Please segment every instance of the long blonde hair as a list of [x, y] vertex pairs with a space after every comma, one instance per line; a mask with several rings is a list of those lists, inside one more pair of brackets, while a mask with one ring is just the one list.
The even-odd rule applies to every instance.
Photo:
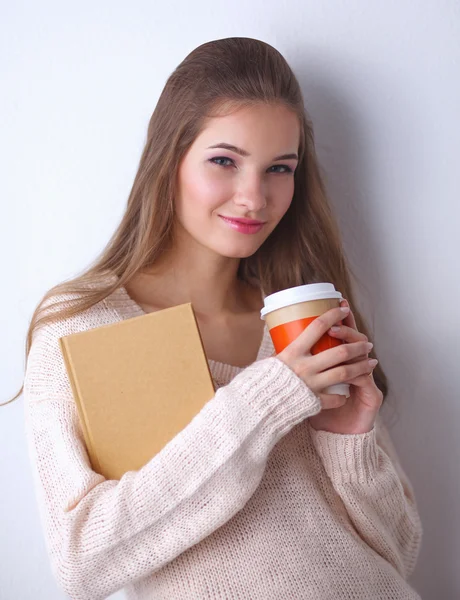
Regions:
[[[240, 261], [238, 277], [245, 281], [257, 281], [266, 294], [302, 284], [317, 282], [332, 282], [349, 302], [359, 330], [370, 338], [368, 328], [355, 303], [351, 282], [352, 272], [344, 254], [340, 232], [328, 201], [316, 154], [312, 124], [305, 109], [302, 92], [295, 75], [282, 55], [267, 43], [251, 38], [233, 37], [204, 43], [191, 52], [179, 65], [168, 79], [149, 122], [147, 139], [122, 220], [100, 256], [80, 275], [55, 286], [43, 296], [32, 316], [26, 339], [26, 364], [35, 331], [47, 323], [76, 315], [98, 303], [158, 259], [172, 241], [175, 188], [178, 168], [182, 158], [202, 129], [207, 119], [237, 108], [261, 103], [282, 104], [294, 112], [299, 119], [300, 131], [299, 163], [295, 172], [295, 190], [290, 207], [276, 228], [253, 255]], [[386, 377], [379, 363], [374, 371], [374, 379], [385, 397], [388, 390]], [[61, 294], [72, 295], [72, 300], [52, 300]], [[116, 278], [108, 279], [104, 277], [108, 273], [116, 274]], [[19, 392], [8, 403], [19, 397], [23, 390], [23, 385]]]

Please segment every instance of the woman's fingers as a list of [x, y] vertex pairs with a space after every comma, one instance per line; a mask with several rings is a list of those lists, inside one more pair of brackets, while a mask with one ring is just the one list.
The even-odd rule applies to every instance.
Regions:
[[349, 308], [345, 311], [341, 308], [336, 308], [328, 311], [313, 320], [296, 339], [292, 341], [289, 345], [283, 352], [287, 354], [302, 355], [310, 353], [311, 349], [328, 331], [333, 325], [342, 321], [349, 312]]
[[325, 410], [339, 408], [347, 403], [348, 398], [343, 395], [318, 393], [319, 398], [320, 397], [322, 409]]
[[367, 341], [368, 339], [366, 335], [352, 328], [345, 325], [336, 325], [328, 331], [328, 334], [335, 338], [344, 340], [346, 342]]
[[357, 378], [362, 376], [371, 374], [376, 365], [370, 365], [368, 359], [359, 362], [346, 365], [342, 364], [325, 372], [317, 374], [314, 378], [314, 383], [317, 388], [322, 389], [339, 383], [343, 383]]
[[360, 341], [340, 345], [321, 352], [313, 356], [310, 361], [310, 368], [316, 372], [321, 372], [341, 364], [347, 363], [349, 364], [354, 363], [361, 357], [366, 357], [373, 345], [365, 341]]
[[[358, 335], [361, 341], [341, 344], [336, 347], [325, 350], [314, 355], [310, 354], [312, 347], [326, 334], [332, 326], [344, 320], [349, 311], [336, 308], [328, 311], [313, 320], [283, 351], [278, 354], [278, 358], [290, 367], [306, 384], [315, 393], [322, 392], [326, 387], [352, 379], [364, 374], [368, 374], [372, 369], [367, 360], [367, 355], [371, 347], [358, 332], [352, 334], [348, 331], [347, 335]], [[366, 360], [357, 360], [361, 356], [366, 356]], [[344, 364], [348, 361], [354, 361], [349, 364]]]
[[[345, 325], [357, 330], [357, 327], [355, 319], [352, 311], [350, 309], [350, 312], [347, 316], [344, 322]], [[351, 308], [347, 300], [343, 299], [340, 303], [341, 308], [342, 307], [346, 307]]]

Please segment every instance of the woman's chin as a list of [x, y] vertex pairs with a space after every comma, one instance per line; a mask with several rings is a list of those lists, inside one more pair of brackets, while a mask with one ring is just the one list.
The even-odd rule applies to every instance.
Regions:
[[250, 248], [246, 248], [220, 249], [219, 254], [228, 258], [232, 258], [237, 259], [247, 258], [251, 256], [256, 252], [260, 245], [254, 246], [254, 245]]

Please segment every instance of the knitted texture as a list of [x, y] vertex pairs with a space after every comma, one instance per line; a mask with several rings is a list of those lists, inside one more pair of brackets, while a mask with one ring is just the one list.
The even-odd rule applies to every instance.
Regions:
[[191, 422], [139, 471], [126, 473], [119, 481], [106, 480], [91, 469], [73, 397], [58, 342], [59, 337], [144, 314], [121, 286], [111, 296], [80, 315], [44, 326], [34, 336], [26, 371], [24, 388], [26, 431], [41, 517], [53, 572], [61, 588], [74, 600], [99, 600], [124, 587], [128, 599], [189, 600], [221, 599], [230, 600], [410, 600], [421, 598], [406, 581], [414, 568], [421, 544], [422, 529], [412, 487], [400, 464], [386, 428], [380, 418], [371, 433], [345, 436], [312, 429], [307, 418], [320, 412], [320, 399], [274, 353], [267, 327], [255, 362], [244, 369], [208, 360], [218, 390]]

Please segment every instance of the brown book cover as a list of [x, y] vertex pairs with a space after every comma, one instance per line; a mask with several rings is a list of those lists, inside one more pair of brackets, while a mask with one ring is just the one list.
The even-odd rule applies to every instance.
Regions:
[[191, 302], [60, 338], [60, 343], [93, 469], [108, 479], [120, 479], [125, 472], [141, 468], [190, 422], [215, 393], [213, 381]]

